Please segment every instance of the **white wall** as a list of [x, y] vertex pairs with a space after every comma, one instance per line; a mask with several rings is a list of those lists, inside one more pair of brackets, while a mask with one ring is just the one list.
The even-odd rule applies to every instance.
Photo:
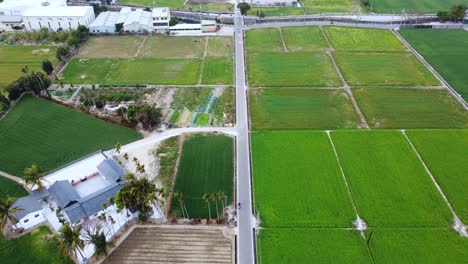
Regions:
[[23, 22], [27, 31], [34, 30], [39, 30], [42, 28], [46, 28], [52, 31], [57, 31], [60, 27], [64, 30], [77, 29], [79, 25], [83, 25], [87, 27], [93, 22], [95, 18], [94, 13], [91, 8], [91, 12], [87, 12], [87, 14], [83, 16], [77, 17], [67, 17], [47, 16], [37, 17], [39, 16], [23, 17]]
[[135, 32], [144, 32], [142, 31], [152, 32], [153, 30], [153, 28], [146, 25], [141, 24], [137, 22], [136, 22], [129, 25], [124, 25], [124, 31]]
[[46, 221], [46, 217], [45, 219], [42, 209], [38, 211], [34, 212], [27, 215], [21, 219], [19, 221], [14, 227], [17, 228], [22, 228], [27, 229]]

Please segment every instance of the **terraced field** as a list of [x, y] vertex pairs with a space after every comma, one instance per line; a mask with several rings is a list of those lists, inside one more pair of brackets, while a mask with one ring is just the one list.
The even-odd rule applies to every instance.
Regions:
[[109, 257], [105, 262], [108, 264], [126, 264], [151, 263], [234, 263], [234, 236], [233, 231], [225, 227], [201, 227], [179, 226], [152, 226], [150, 227], [137, 227], [133, 231], [125, 240]]

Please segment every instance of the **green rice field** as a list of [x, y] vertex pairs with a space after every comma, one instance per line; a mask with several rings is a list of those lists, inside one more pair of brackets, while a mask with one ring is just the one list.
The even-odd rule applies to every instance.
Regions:
[[90, 37], [86, 43], [80, 48], [79, 52], [78, 57], [83, 58], [131, 58], [137, 55], [140, 46], [144, 39], [143, 37], [121, 36], [106, 36], [104, 37]]
[[140, 134], [135, 131], [97, 119], [42, 99], [26, 95], [0, 122], [0, 149], [5, 150], [0, 152], [0, 166], [1, 170], [22, 177], [24, 168], [36, 163], [46, 171], [51, 170], [99, 150], [106, 150], [114, 147], [116, 143], [124, 144], [143, 138]]
[[328, 50], [329, 48], [328, 44], [324, 37], [323, 33], [319, 27], [285, 27], [280, 29], [288, 51], [309, 51]]
[[394, 88], [354, 88], [353, 93], [358, 103], [370, 126], [374, 128], [391, 128], [395, 129], [408, 128], [468, 128], [468, 113], [456, 99], [444, 89], [428, 89]]
[[245, 34], [245, 45], [248, 52], [278, 52], [282, 51], [282, 41], [280, 33], [278, 29], [274, 28], [267, 28], [263, 29], [248, 30]]
[[233, 72], [234, 64], [232, 59], [225, 58], [221, 57], [206, 57], [204, 63], [201, 84], [212, 85], [216, 84], [221, 85], [229, 85], [234, 83], [234, 77]]
[[[428, 29], [422, 30], [414, 29], [416, 30], [405, 29], [401, 31], [401, 35], [424, 57], [426, 61], [430, 63], [445, 80], [466, 100], [468, 100], [468, 74], [465, 73], [468, 66], [468, 32], [463, 30], [436, 30]], [[468, 5], [468, 1], [463, 1]]]
[[468, 222], [468, 196], [465, 194], [468, 187], [468, 177], [465, 176], [468, 169], [468, 130], [411, 130], [406, 132], [409, 137], [428, 167], [457, 213], [464, 223]]
[[359, 119], [353, 108], [348, 96], [344, 90], [306, 89], [299, 89], [289, 88], [287, 89], [251, 89], [249, 98], [251, 122], [253, 130], [284, 130], [307, 129], [328, 129], [351, 128], [357, 128], [359, 123]]
[[336, 51], [405, 51], [405, 48], [395, 35], [389, 30], [362, 28], [338, 27], [331, 27], [327, 26], [323, 28], [326, 33], [331, 44]]
[[443, 10], [449, 10], [450, 6], [454, 4], [463, 4], [468, 5], [468, 1], [466, 0], [409, 0], [374, 0], [370, 2], [372, 11], [379, 13], [400, 13], [404, 10], [409, 13], [420, 12], [434, 14], [438, 11]]
[[334, 52], [333, 55], [335, 60], [347, 83], [352, 86], [371, 86], [375, 85], [388, 86], [439, 86], [440, 84], [436, 78], [426, 69], [424, 65], [417, 60], [415, 56], [408, 52], [400, 53], [376, 53], [360, 52], [356, 53], [344, 52]]
[[449, 209], [435, 187], [419, 160], [402, 133], [398, 131], [333, 131], [331, 135], [336, 148], [359, 214], [367, 223], [371, 227], [447, 227], [452, 219]]
[[327, 136], [325, 132], [256, 132], [252, 134], [253, 185], [256, 210], [260, 212], [262, 226], [267, 227], [350, 227], [355, 217], [338, 164]]
[[7, 178], [3, 177], [0, 176], [0, 199], [5, 197], [8, 196], [12, 197], [19, 198], [23, 196], [26, 196], [28, 193], [22, 186], [15, 182]]
[[[211, 194], [216, 192], [223, 191], [227, 198], [226, 201], [229, 206], [232, 202], [234, 174], [233, 147], [233, 141], [230, 137], [218, 135], [203, 135], [199, 134], [190, 136], [184, 140], [183, 147], [174, 188], [174, 192], [181, 192], [185, 198], [185, 204], [190, 218], [209, 218], [208, 205], [203, 201], [202, 196], [206, 193]], [[171, 212], [181, 216], [180, 208], [178, 200], [173, 198]], [[210, 205], [212, 218], [216, 218], [216, 202], [212, 201]], [[219, 210], [221, 210], [221, 201], [218, 201]]]

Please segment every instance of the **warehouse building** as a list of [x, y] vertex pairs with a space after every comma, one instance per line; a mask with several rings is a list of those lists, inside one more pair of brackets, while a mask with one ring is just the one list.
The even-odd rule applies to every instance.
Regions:
[[78, 26], [83, 25], [87, 27], [94, 21], [95, 17], [93, 8], [90, 6], [67, 6], [63, 7], [48, 7], [30, 8], [22, 13], [24, 27], [26, 31], [34, 30], [39, 30], [42, 28], [46, 28], [52, 31], [56, 31], [60, 29], [67, 30], [73, 30], [78, 28]]

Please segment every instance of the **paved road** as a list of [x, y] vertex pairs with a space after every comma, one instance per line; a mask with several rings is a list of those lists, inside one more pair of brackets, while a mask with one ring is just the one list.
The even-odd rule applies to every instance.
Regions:
[[242, 17], [236, 7], [235, 20], [235, 34], [236, 94], [236, 104], [237, 154], [237, 201], [241, 203], [241, 207], [238, 211], [237, 216], [237, 226], [238, 230], [237, 245], [237, 264], [251, 264], [255, 263], [254, 239], [252, 201], [251, 190], [250, 153], [248, 117], [247, 96], [247, 89], [245, 80], [243, 34], [242, 28], [244, 23]]

